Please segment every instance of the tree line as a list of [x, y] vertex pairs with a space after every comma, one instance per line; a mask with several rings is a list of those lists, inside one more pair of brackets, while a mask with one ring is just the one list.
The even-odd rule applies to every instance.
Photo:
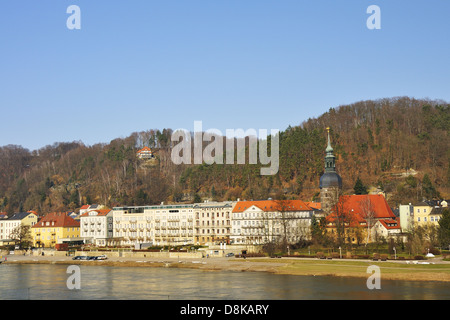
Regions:
[[[125, 138], [119, 138], [107, 143], [88, 146], [80, 141], [55, 143], [34, 151], [15, 145], [0, 146], [0, 210], [9, 213], [31, 210], [41, 213], [74, 210], [85, 204], [100, 203], [108, 206], [158, 204], [162, 202], [191, 202], [205, 199], [220, 200], [283, 198], [288, 199], [317, 200], [319, 193], [319, 180], [324, 170], [324, 152], [326, 145], [326, 127], [330, 127], [332, 143], [337, 160], [337, 169], [343, 180], [345, 193], [351, 194], [356, 181], [360, 179], [369, 191], [375, 187], [386, 193], [388, 202], [393, 206], [403, 203], [419, 201], [423, 198], [440, 198], [450, 194], [450, 157], [449, 144], [450, 116], [449, 105], [441, 101], [418, 100], [406, 97], [370, 100], [332, 108], [321, 116], [291, 126], [280, 132], [279, 172], [272, 176], [260, 176], [260, 165], [240, 164], [198, 164], [174, 165], [170, 158], [173, 145], [171, 139], [172, 129], [153, 129], [143, 132], [136, 132]], [[155, 152], [155, 160], [143, 161], [136, 158], [136, 151], [144, 145], [151, 147]]]

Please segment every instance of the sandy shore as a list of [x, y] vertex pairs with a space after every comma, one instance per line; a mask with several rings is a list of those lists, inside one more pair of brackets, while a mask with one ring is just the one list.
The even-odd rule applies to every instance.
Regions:
[[74, 260], [70, 257], [48, 256], [18, 256], [10, 255], [4, 264], [57, 264], [94, 266], [98, 265], [124, 267], [155, 267], [178, 268], [192, 268], [207, 271], [270, 272], [268, 273], [313, 276], [363, 277], [368, 279], [367, 266], [376, 265], [380, 267], [382, 278], [389, 280], [428, 281], [441, 281], [450, 282], [450, 263], [439, 259], [427, 262], [427, 264], [413, 263], [408, 264], [404, 261], [388, 262], [381, 262], [350, 260], [327, 260], [299, 258], [281, 258], [277, 259], [263, 258], [204, 258], [200, 259], [154, 258], [110, 258], [106, 260], [96, 260], [92, 261]]
[[59, 264], [96, 266], [94, 265], [113, 266], [136, 267], [161, 267], [184, 268], [192, 268], [213, 271], [227, 270], [232, 271], [251, 271], [276, 272], [279, 267], [286, 266], [287, 262], [261, 262], [256, 259], [219, 258], [186, 259], [170, 258], [109, 258], [105, 260], [73, 260], [72, 257], [46, 256], [8, 256], [5, 263], [12, 264]]

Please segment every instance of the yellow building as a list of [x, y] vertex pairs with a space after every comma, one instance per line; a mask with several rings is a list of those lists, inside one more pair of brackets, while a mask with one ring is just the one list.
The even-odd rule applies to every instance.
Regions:
[[441, 214], [439, 210], [435, 210], [441, 207], [437, 206], [433, 206], [425, 202], [420, 202], [422, 203], [415, 204], [413, 209], [414, 217], [414, 222], [416, 226], [423, 226], [429, 224], [439, 225], [438, 224], [438, 222], [441, 216]]
[[31, 227], [37, 223], [38, 218], [35, 212], [30, 211], [26, 212], [16, 213], [12, 216], [6, 219], [0, 220], [0, 240], [11, 240], [11, 236], [18, 227], [23, 226], [27, 226]]
[[36, 247], [55, 247], [59, 240], [64, 239], [74, 239], [80, 237], [80, 222], [75, 220], [64, 213], [50, 213], [45, 216], [36, 224], [31, 229], [33, 244]]

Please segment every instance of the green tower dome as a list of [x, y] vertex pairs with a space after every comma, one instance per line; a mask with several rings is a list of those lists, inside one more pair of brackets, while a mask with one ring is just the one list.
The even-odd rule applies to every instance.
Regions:
[[342, 179], [337, 173], [335, 169], [335, 157], [333, 153], [333, 148], [331, 147], [330, 136], [329, 132], [331, 128], [327, 128], [328, 134], [328, 144], [326, 149], [325, 164], [325, 173], [321, 176], [320, 181], [320, 189], [324, 188], [335, 187], [342, 188]]

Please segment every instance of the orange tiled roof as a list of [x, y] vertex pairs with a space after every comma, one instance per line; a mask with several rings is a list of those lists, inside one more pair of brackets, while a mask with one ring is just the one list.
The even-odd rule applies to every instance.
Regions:
[[[56, 213], [50, 213], [44, 216], [39, 222], [35, 224], [32, 228], [51, 227], [78, 227], [80, 226], [80, 222], [75, 220], [64, 213], [58, 212], [54, 212]], [[48, 226], [47, 227], [46, 222], [50, 222]]]
[[321, 208], [321, 203], [319, 202], [305, 202], [307, 206], [308, 205], [311, 208], [320, 210]]
[[[350, 212], [345, 212], [344, 217], [341, 217], [341, 222], [339, 223], [344, 223], [348, 225], [346, 226], [353, 227], [357, 227], [361, 226], [366, 225], [366, 220], [360, 215], [352, 211], [348, 211]], [[336, 213], [332, 212], [334, 213], [332, 213], [326, 217], [326, 221], [328, 225], [330, 223], [332, 224], [336, 222], [337, 218]]]
[[343, 204], [344, 211], [352, 211], [358, 214], [364, 215], [364, 211], [365, 201], [370, 200], [370, 205], [376, 219], [395, 219], [396, 217], [383, 195], [351, 195], [347, 196], [340, 196], [339, 203]]
[[399, 223], [395, 220], [379, 220], [382, 225], [387, 229], [398, 229], [401, 227], [397, 224]]
[[149, 150], [151, 152], [152, 151], [151, 148], [150, 148], [146, 146], [141, 149], [136, 152], [138, 153], [146, 151], [148, 152]]
[[[242, 212], [246, 210], [252, 206], [255, 206], [262, 210], [267, 212], [274, 211], [280, 211], [280, 205], [279, 201], [273, 200], [258, 200], [256, 201], [238, 201], [234, 207], [233, 212]], [[287, 211], [308, 211], [312, 210], [306, 203], [301, 200], [282, 200], [286, 206], [284, 209]]]
[[331, 214], [326, 217], [328, 222], [334, 222], [336, 219], [336, 214], [339, 209], [343, 209], [341, 214], [345, 216], [345, 218], [350, 224], [352, 226], [360, 225], [366, 222], [365, 216], [367, 209], [364, 208], [367, 200], [370, 200], [370, 206], [373, 213], [373, 218], [381, 221], [383, 220], [396, 222], [396, 217], [383, 195], [351, 195], [349, 196], [341, 196], [337, 205], [333, 209]]
[[97, 216], [104, 216], [108, 214], [110, 211], [111, 213], [111, 209], [100, 209], [96, 210], [91, 210], [87, 212], [82, 214], [80, 217], [84, 217], [89, 216], [89, 213], [93, 211], [97, 212]]

